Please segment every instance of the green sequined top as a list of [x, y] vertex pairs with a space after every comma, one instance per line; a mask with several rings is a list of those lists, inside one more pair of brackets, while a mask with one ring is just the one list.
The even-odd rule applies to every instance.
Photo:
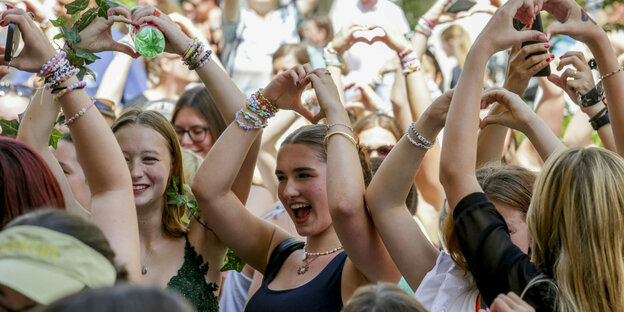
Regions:
[[196, 252], [194, 247], [190, 243], [187, 236], [185, 234], [186, 246], [185, 244], [184, 262], [177, 275], [171, 278], [167, 287], [176, 291], [189, 301], [195, 308], [199, 312], [207, 312], [205, 311], [215, 312], [219, 312], [218, 299], [213, 293], [219, 288], [215, 283], [206, 283], [205, 276], [209, 269], [209, 263], [203, 263], [203, 257]]

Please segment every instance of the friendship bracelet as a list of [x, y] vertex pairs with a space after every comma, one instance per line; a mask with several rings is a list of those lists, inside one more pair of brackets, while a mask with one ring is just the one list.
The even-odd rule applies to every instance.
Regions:
[[193, 52], [196, 49], [199, 42], [199, 40], [196, 36], [196, 38], [194, 38], [192, 43], [190, 44], [188, 49], [185, 51], [182, 61], [184, 62], [188, 61], [187, 60]]
[[91, 104], [83, 108], [77, 113], [73, 116], [72, 117], [65, 121], [64, 125], [68, 126], [72, 124], [80, 117], [85, 114], [85, 112], [95, 105], [95, 100], [92, 100]]
[[398, 55], [401, 59], [402, 58], [411, 53], [412, 53], [412, 50], [409, 48], [399, 52]]
[[79, 81], [67, 87], [63, 88], [57, 88], [53, 90], [52, 93], [55, 93], [55, 90], [61, 89], [60, 90], [55, 96], [57, 97], [54, 99], [58, 100], [63, 96], [68, 93], [75, 90], [80, 89], [82, 89], [86, 87], [86, 82], [84, 81]]
[[435, 25], [432, 21], [428, 19], [423, 16], [421, 16], [419, 20], [421, 19], [427, 23], [431, 28], [435, 27]]
[[52, 64], [55, 64], [60, 60], [66, 57], [66, 52], [61, 50], [51, 59], [45, 64], [42, 67], [38, 75], [41, 76], [45, 76], [45, 72], [49, 69], [50, 69], [55, 66]]
[[190, 65], [195, 63], [200, 55], [204, 52], [204, 43], [202, 43], [200, 42], [196, 49], [193, 51], [187, 60], [183, 62], [184, 64], [190, 67]]
[[426, 149], [430, 149], [434, 146], [432, 145], [428, 146], [416, 141], [415, 139], [411, 137], [410, 133], [410, 129], [408, 128], [406, 131], [405, 135], [410, 142], [414, 145], [421, 148]]
[[242, 120], [240, 119], [244, 119], [246, 120], [243, 115], [244, 114], [244, 110], [242, 109], [238, 111], [237, 111], [235, 120], [239, 127], [240, 127], [245, 130], [246, 133], [251, 130], [255, 130], [263, 128], [262, 127], [244, 124], [246, 123]]
[[348, 129], [352, 132], [354, 132], [354, 129], [350, 126], [346, 124], [340, 123], [336, 123], [328, 125], [327, 126], [328, 131], [331, 127], [338, 126], [342, 126]]
[[188, 66], [189, 70], [194, 70], [198, 69], [202, 67], [208, 62], [211, 60], [212, 50], [207, 50], [203, 57], [196, 63]]
[[414, 124], [415, 123], [410, 124], [409, 129], [411, 129], [413, 133], [417, 136], [418, 139], [426, 145], [429, 146], [433, 146], [435, 142], [435, 138], [433, 142], [432, 142], [423, 137], [416, 129], [415, 130]]
[[418, 24], [417, 24], [414, 29], [415, 31], [424, 35], [427, 37], [431, 36], [431, 31], [426, 30], [422, 25]]
[[604, 75], [600, 76], [599, 80], [601, 81], [615, 74], [624, 70], [624, 66], [621, 66], [615, 70], [614, 71]]
[[260, 102], [266, 105], [270, 108], [273, 115], [279, 111], [279, 108], [272, 103], [267, 99], [265, 97], [263, 93], [264, 89], [262, 88], [260, 88], [255, 94]]

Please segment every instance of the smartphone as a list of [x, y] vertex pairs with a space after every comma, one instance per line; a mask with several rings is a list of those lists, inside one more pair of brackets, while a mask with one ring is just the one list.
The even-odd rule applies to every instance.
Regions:
[[[538, 31], [543, 32], [543, 27], [542, 20], [540, 15], [537, 15], [534, 21], [533, 22], [531, 29], [534, 30]], [[551, 75], [550, 64], [549, 64], [533, 76], [537, 77], [541, 77]], [[538, 43], [540, 41], [527, 41], [522, 43], [522, 47], [523, 47], [527, 45]], [[529, 55], [526, 57], [527, 59], [535, 55], [543, 54], [548, 52], [536, 52], [538, 53], [533, 53]]]
[[469, 10], [471, 8], [475, 5], [476, 5], [476, 0], [453, 0], [446, 6], [445, 11], [449, 13], [456, 13]]
[[6, 39], [4, 59], [6, 62], [10, 62], [18, 49], [20, 42], [21, 37], [19, 28], [15, 23], [10, 23], [7, 28]]

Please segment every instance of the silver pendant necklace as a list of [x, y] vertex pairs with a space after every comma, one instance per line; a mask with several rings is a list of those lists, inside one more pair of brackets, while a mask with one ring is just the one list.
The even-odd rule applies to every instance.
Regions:
[[[146, 255], [143, 262], [141, 269], [141, 273], [142, 275], [146, 275], [148, 272], [148, 270], [146, 264], [151, 254], [151, 250], [148, 251], [146, 247]], [[163, 232], [165, 231], [161, 231], [160, 235], [157, 241], [160, 241], [163, 235]]]
[[[304, 244], [303, 256], [302, 260], [306, 262], [296, 270], [298, 275], [302, 275], [306, 273], [309, 269], [309, 265], [312, 261], [316, 260], [319, 256], [323, 256], [331, 254], [343, 249], [342, 245], [330, 250], [322, 252], [307, 252], [307, 243]], [[314, 257], [314, 258], [308, 261], [305, 260], [309, 257]]]

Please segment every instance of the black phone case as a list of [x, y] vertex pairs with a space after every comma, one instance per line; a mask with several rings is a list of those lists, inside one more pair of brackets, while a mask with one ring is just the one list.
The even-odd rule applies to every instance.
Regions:
[[[542, 21], [540, 15], [537, 15], [532, 25], [531, 29], [534, 30], [538, 31], [543, 32], [543, 28]], [[541, 70], [536, 74], [535, 73], [534, 77], [541, 77], [551, 75], [550, 64], [549, 64]], [[527, 45], [538, 43], [540, 41], [527, 41], [522, 43], [522, 47], [526, 46]], [[547, 53], [545, 52], [536, 52], [538, 53], [533, 53], [527, 56], [527, 59], [535, 55], [537, 55]], [[518, 27], [515, 24], [514, 22], [514, 27]]]
[[13, 47], [13, 39], [15, 31], [16, 25], [12, 23], [10, 23], [7, 28], [7, 32], [5, 46], [4, 60], [7, 62], [10, 62], [12, 58], [13, 52], [14, 54]]
[[445, 11], [449, 13], [456, 13], [469, 10], [471, 8], [476, 4], [476, 1], [464, 0], [453, 0], [445, 9]]

